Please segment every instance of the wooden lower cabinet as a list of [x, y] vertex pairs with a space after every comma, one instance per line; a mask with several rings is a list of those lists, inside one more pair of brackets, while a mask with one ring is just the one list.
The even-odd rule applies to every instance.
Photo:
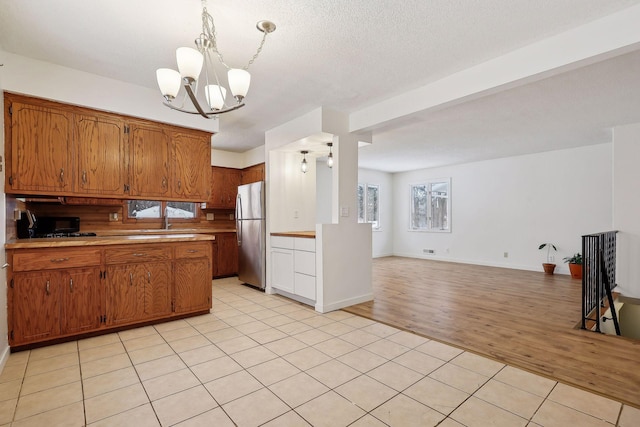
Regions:
[[106, 319], [107, 325], [118, 325], [147, 320], [159, 317], [163, 317], [171, 314], [171, 263], [156, 262], [154, 263], [144, 263], [108, 266], [106, 271], [107, 281], [107, 296]]
[[219, 233], [221, 234], [216, 234], [214, 260], [214, 277], [226, 277], [238, 274], [238, 247], [236, 233]]
[[13, 294], [13, 341], [17, 344], [48, 339], [63, 335], [77, 333], [99, 328], [101, 307], [100, 302], [99, 269], [95, 268], [78, 268], [65, 271], [54, 270], [20, 273], [14, 274], [12, 290]]
[[174, 311], [178, 314], [192, 311], [207, 310], [211, 308], [212, 300], [212, 285], [211, 281], [212, 269], [212, 242], [201, 242], [188, 245], [179, 246], [175, 250], [174, 277]]
[[100, 319], [99, 314], [104, 310], [102, 302], [103, 298], [103, 294], [100, 285], [100, 270], [97, 266], [92, 268], [81, 268], [70, 270], [67, 272], [62, 283], [62, 298], [63, 302], [62, 307], [63, 311], [61, 320], [62, 334], [79, 333], [90, 330], [97, 329], [100, 325]]
[[154, 244], [139, 244], [78, 248], [9, 249], [7, 252], [9, 267], [8, 309], [9, 342], [12, 347], [29, 345], [119, 327], [205, 312], [211, 308], [212, 244], [209, 240]]
[[199, 310], [211, 309], [212, 288], [210, 275], [211, 270], [210, 265], [210, 259], [193, 259], [177, 260], [175, 264], [175, 313], [181, 313]]

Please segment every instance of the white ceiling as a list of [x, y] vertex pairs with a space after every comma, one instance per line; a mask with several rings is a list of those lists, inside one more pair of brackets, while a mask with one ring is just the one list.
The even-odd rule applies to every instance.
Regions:
[[[253, 25], [262, 18], [276, 22], [277, 31], [270, 35], [259, 59], [251, 66], [252, 80], [246, 107], [220, 117], [220, 133], [214, 137], [214, 148], [241, 152], [264, 144], [264, 132], [321, 106], [346, 113], [352, 113], [552, 36], [639, 4], [640, 0], [287, 0], [209, 0], [208, 10], [215, 17], [220, 50], [231, 65], [244, 65], [255, 51], [261, 35]], [[360, 150], [360, 166], [393, 172], [608, 142], [612, 126], [640, 121], [640, 50], [607, 60], [442, 109], [430, 110], [373, 127], [373, 144]], [[200, 30], [200, 0], [0, 0], [0, 48], [12, 53], [155, 89], [155, 69], [175, 66], [175, 47], [190, 46]]]

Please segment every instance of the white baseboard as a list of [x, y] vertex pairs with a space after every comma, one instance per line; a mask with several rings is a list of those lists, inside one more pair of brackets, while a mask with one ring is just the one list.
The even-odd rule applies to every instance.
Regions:
[[327, 304], [320, 306], [316, 304], [315, 308], [317, 312], [326, 313], [332, 311], [338, 310], [342, 308], [361, 303], [373, 300], [373, 293], [363, 295], [359, 296], [338, 301]]

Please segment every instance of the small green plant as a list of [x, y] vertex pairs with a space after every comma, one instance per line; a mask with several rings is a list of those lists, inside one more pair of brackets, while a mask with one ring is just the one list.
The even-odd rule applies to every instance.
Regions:
[[558, 251], [557, 250], [556, 246], [551, 243], [544, 243], [540, 244], [538, 249], [541, 250], [545, 248], [546, 246], [547, 252], [547, 262], [550, 263], [552, 262], [550, 258], [550, 250], [553, 249], [554, 251]]
[[563, 259], [565, 263], [574, 264], [580, 264], [580, 266], [583, 262], [581, 253], [577, 253], [572, 256], [563, 258]]

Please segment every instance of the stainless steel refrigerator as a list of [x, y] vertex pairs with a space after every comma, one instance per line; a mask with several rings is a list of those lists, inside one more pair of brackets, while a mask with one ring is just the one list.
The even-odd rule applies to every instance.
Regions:
[[236, 225], [239, 257], [238, 272], [238, 279], [245, 283], [262, 289], [266, 287], [265, 274], [266, 249], [265, 224], [264, 181], [239, 186], [236, 201]]

